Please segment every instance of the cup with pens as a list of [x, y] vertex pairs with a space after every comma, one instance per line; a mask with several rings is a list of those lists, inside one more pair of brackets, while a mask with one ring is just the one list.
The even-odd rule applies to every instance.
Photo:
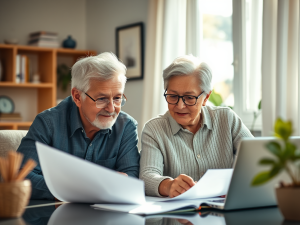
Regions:
[[20, 217], [24, 212], [25, 208], [28, 204], [31, 193], [31, 181], [25, 178], [32, 169], [36, 166], [36, 162], [29, 158], [20, 171], [20, 167], [23, 159], [23, 154], [13, 151], [9, 151], [6, 158], [0, 157], [0, 173], [2, 177], [0, 184], [0, 218], [9, 218]]

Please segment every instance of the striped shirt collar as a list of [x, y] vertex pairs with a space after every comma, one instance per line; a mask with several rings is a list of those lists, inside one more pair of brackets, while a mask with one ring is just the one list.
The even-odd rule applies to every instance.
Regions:
[[[166, 114], [165, 114], [169, 121], [171, 128], [173, 136], [174, 135], [180, 131], [178, 130], [183, 130], [184, 128], [179, 124], [176, 121], [171, 115], [169, 111], [167, 111]], [[203, 125], [207, 125], [205, 126], [210, 130], [212, 130], [212, 124], [210, 115], [206, 107], [207, 106], [202, 106], [201, 110], [203, 118]]]

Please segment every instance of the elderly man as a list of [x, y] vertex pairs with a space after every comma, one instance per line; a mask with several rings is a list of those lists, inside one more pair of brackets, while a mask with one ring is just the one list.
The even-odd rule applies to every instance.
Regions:
[[[126, 81], [126, 66], [119, 61], [113, 53], [103, 53], [97, 56], [92, 56], [84, 58], [76, 62], [72, 68], [72, 95], [63, 100], [60, 104], [37, 115], [27, 134], [22, 141], [18, 151], [24, 154], [24, 161], [31, 158], [39, 162], [35, 145], [35, 141], [38, 141], [83, 159], [87, 160], [129, 176], [138, 177], [139, 171], [139, 155], [137, 145], [138, 140], [137, 135], [137, 122], [126, 113], [121, 111], [121, 107], [125, 104], [127, 98], [123, 95]], [[32, 199], [54, 199], [46, 185], [39, 163], [37, 166], [28, 176], [32, 183]]]

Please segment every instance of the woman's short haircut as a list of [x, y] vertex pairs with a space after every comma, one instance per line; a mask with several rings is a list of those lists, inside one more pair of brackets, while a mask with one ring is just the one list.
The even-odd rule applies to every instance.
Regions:
[[199, 81], [200, 89], [205, 93], [207, 94], [212, 90], [211, 85], [212, 77], [212, 73], [210, 67], [205, 62], [201, 62], [199, 58], [195, 57], [192, 55], [185, 55], [175, 59], [163, 72], [164, 86], [165, 89], [167, 89], [169, 80], [173, 76], [182, 76], [195, 75], [198, 77]]
[[[90, 83], [91, 79], [103, 80], [107, 80], [112, 79], [114, 75], [119, 74], [123, 74], [124, 78], [124, 85], [127, 79], [125, 75], [126, 73], [126, 66], [121, 62], [117, 58], [114, 54], [109, 52], [105, 52], [96, 56], [90, 56], [79, 59], [73, 66], [71, 71], [72, 77], [71, 86], [76, 88], [82, 92], [86, 92], [90, 89]], [[85, 94], [82, 93], [82, 97], [85, 98]]]

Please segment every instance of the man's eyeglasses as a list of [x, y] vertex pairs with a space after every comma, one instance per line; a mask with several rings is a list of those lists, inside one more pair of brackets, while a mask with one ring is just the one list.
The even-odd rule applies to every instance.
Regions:
[[176, 105], [179, 101], [180, 97], [186, 105], [191, 106], [195, 105], [197, 103], [197, 99], [204, 93], [204, 91], [198, 96], [186, 95], [182, 96], [171, 94], [166, 94], [167, 90], [166, 88], [164, 95], [164, 96], [166, 100], [169, 104]]
[[[92, 100], [96, 103], [96, 107], [99, 108], [105, 108], [110, 102], [110, 100], [106, 98], [99, 98], [96, 100], [94, 99], [86, 93], [84, 94], [86, 95]], [[113, 103], [115, 107], [120, 107], [124, 106], [127, 100], [126, 96], [123, 93], [123, 96], [115, 99], [113, 99]]]

